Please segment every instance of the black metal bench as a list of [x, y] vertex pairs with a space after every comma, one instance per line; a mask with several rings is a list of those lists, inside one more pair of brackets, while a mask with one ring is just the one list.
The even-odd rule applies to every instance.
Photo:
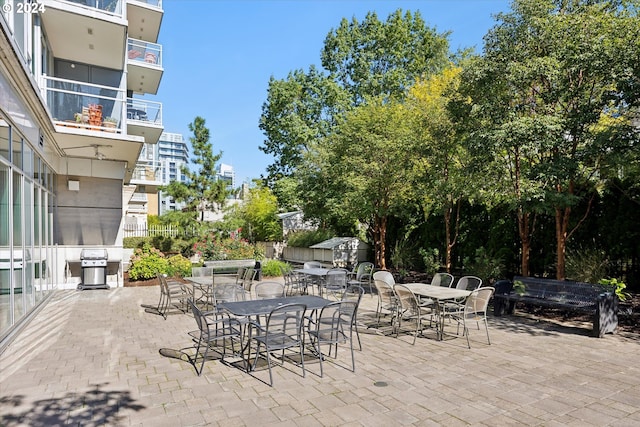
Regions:
[[[572, 311], [589, 313], [593, 314], [593, 335], [600, 338], [606, 333], [614, 333], [618, 324], [617, 311], [618, 299], [613, 289], [609, 290], [598, 284], [569, 281], [563, 281], [543, 278], [525, 277], [515, 276], [513, 281], [503, 280], [497, 282], [495, 286], [496, 290], [494, 296], [494, 315], [513, 314], [515, 309], [516, 303], [521, 302], [526, 304], [564, 309]], [[514, 284], [520, 282], [524, 285], [523, 289], [514, 289]]]

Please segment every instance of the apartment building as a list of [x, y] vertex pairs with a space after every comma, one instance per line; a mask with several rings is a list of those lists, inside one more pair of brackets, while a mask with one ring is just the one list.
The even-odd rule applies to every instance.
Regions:
[[137, 163], [143, 148], [155, 145], [163, 130], [161, 103], [144, 100], [146, 94], [156, 94], [163, 74], [162, 46], [157, 43], [163, 15], [161, 0], [0, 0], [0, 342], [4, 342], [54, 289], [76, 287], [85, 272], [79, 262], [84, 249], [106, 249], [108, 256], [107, 281], [112, 285], [121, 285], [122, 237], [126, 209], [134, 192], [154, 191], [158, 182], [152, 165]]

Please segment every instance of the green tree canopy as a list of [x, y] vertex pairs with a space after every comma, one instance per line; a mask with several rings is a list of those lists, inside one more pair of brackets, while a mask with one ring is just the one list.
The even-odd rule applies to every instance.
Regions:
[[198, 116], [189, 125], [189, 130], [194, 133], [190, 140], [193, 151], [191, 162], [195, 164], [197, 168], [194, 172], [186, 166], [182, 166], [181, 170], [187, 178], [187, 182], [174, 181], [161, 189], [179, 202], [185, 202], [187, 211], [198, 213], [198, 220], [203, 221], [205, 211], [222, 207], [227, 194], [225, 183], [216, 179], [215, 169], [216, 163], [220, 160], [222, 153], [214, 155], [212, 145], [209, 141], [209, 130], [205, 125], [205, 119]]

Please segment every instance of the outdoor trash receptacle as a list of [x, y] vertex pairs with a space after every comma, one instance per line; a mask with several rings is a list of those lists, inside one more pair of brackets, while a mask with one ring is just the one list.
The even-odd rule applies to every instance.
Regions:
[[255, 280], [260, 281], [262, 280], [261, 261], [256, 261], [254, 267], [254, 269], [256, 273]]

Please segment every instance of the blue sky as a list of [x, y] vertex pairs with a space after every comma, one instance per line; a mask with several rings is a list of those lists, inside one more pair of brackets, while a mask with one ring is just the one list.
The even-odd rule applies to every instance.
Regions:
[[419, 11], [427, 24], [439, 32], [452, 31], [449, 39], [451, 48], [475, 47], [480, 52], [482, 48], [482, 38], [495, 23], [493, 14], [509, 11], [510, 0], [424, 0], [420, 1], [366, 0], [163, 0], [164, 15], [159, 40], [163, 47], [164, 73], [157, 96], [149, 98], [162, 102], [165, 132], [181, 133], [187, 140], [191, 135], [187, 127], [197, 115], [205, 118], [215, 153], [222, 151], [222, 162], [233, 165], [236, 173], [236, 185], [261, 176], [272, 159], [257, 148], [263, 144], [264, 136], [258, 127], [262, 106], [265, 101], [269, 78], [284, 79], [291, 70], [302, 69], [306, 71], [312, 63], [320, 68], [320, 53], [325, 37], [331, 29], [338, 26], [342, 18], [363, 20], [368, 11], [375, 11], [381, 21], [386, 21], [388, 15], [397, 9]]

